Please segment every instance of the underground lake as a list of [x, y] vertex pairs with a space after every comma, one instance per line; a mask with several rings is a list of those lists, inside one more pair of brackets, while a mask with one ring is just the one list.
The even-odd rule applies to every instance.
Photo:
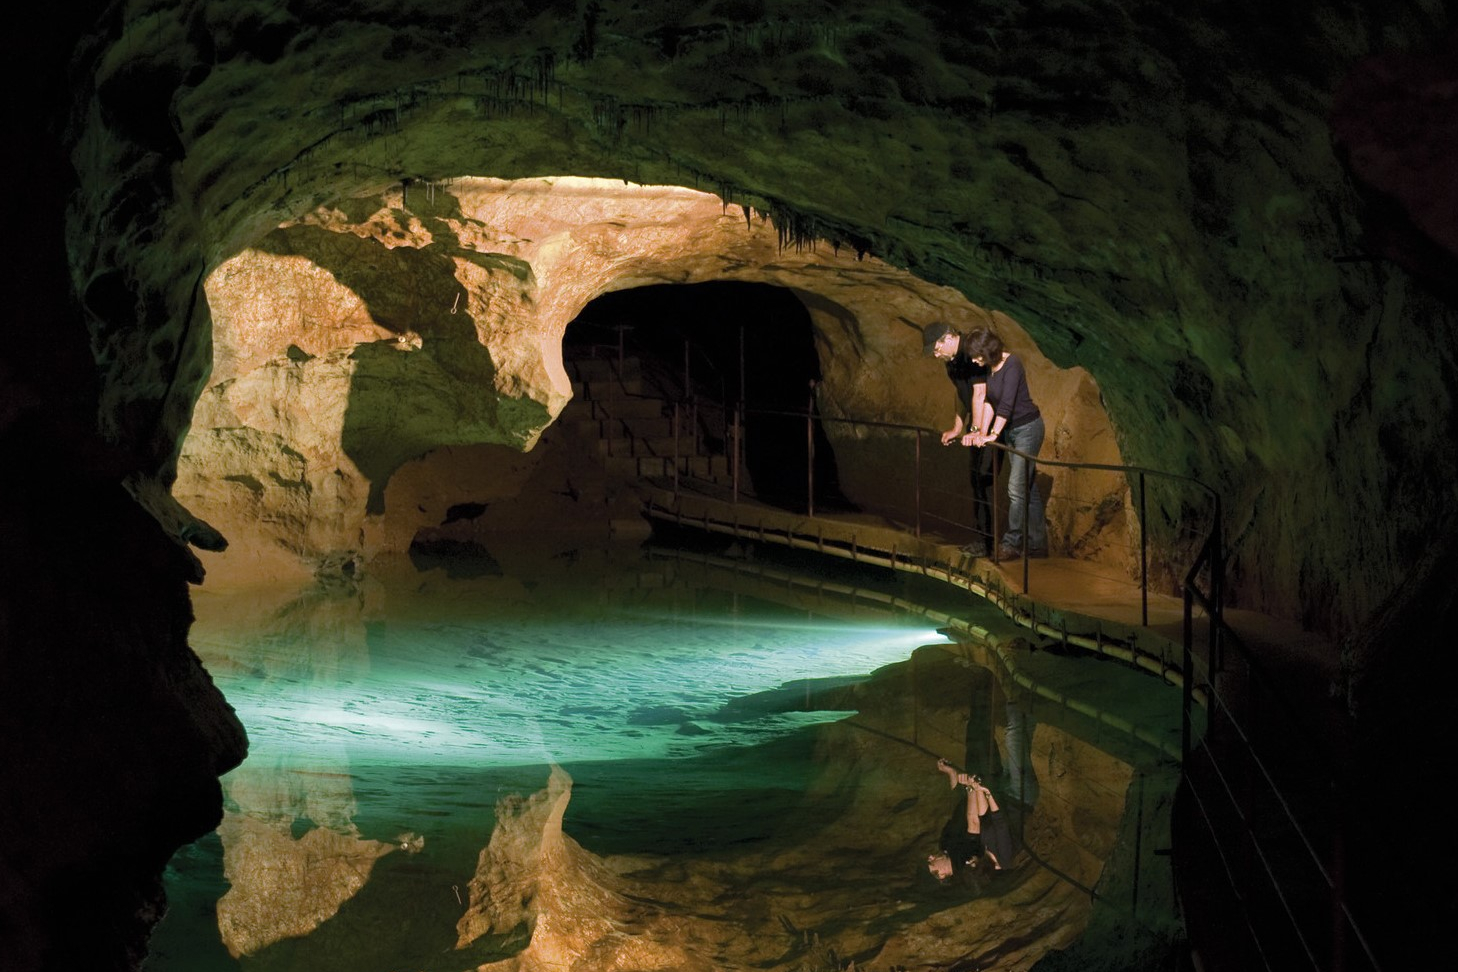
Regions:
[[[740, 545], [698, 551], [638, 543], [551, 550], [528, 545], [399, 563], [350, 582], [295, 590], [194, 591], [193, 646], [248, 730], [250, 756], [223, 779], [224, 819], [215, 832], [177, 852], [166, 873], [169, 911], [153, 935], [148, 971], [220, 970], [711, 969], [911, 969], [977, 960], [980, 968], [1025, 969], [1081, 940], [1100, 913], [1159, 938], [1178, 924], [1150, 849], [1167, 838], [1167, 805], [1177, 770], [1164, 754], [1023, 699], [976, 648], [951, 639], [915, 608], [930, 604], [993, 629], [1008, 622], [982, 599], [914, 578]], [[936, 768], [939, 756], [982, 776], [1013, 828], [1018, 855], [999, 873], [987, 861], [939, 884], [924, 866], [949, 822], [965, 818], [965, 793]], [[1167, 735], [1179, 710], [1176, 690], [1105, 662], [1040, 652], [1061, 678], [1140, 698]]]

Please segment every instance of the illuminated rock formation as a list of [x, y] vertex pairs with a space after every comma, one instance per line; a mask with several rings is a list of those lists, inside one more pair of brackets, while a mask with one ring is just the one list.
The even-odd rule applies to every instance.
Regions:
[[234, 957], [251, 954], [283, 938], [307, 935], [335, 914], [340, 906], [364, 886], [376, 861], [400, 846], [361, 838], [357, 834], [316, 826], [297, 839], [290, 834], [290, 819], [269, 820], [246, 813], [227, 813], [218, 831], [225, 845], [225, 876], [233, 887], [217, 903], [221, 939]]
[[[1036, 849], [1037, 862], [1023, 854], [1005, 876], [980, 875], [968, 886], [949, 887], [930, 910], [912, 878], [944, 816], [942, 799], [920, 800], [914, 812], [904, 812], [908, 793], [939, 792], [930, 758], [911, 760], [892, 734], [869, 735], [865, 729], [892, 729], [873, 717], [854, 727], [826, 727], [824, 777], [806, 800], [806, 813], [819, 821], [794, 845], [776, 841], [734, 852], [597, 858], [562, 831], [570, 811], [571, 779], [555, 767], [545, 789], [529, 796], [510, 796], [497, 805], [497, 823], [470, 885], [469, 905], [457, 926], [459, 949], [487, 935], [509, 938], [524, 932], [530, 941], [509, 959], [481, 966], [482, 972], [527, 972], [568, 967], [585, 971], [625, 968], [688, 970], [793, 969], [840, 962], [853, 955], [867, 968], [913, 967], [951, 960], [999, 963], [999, 968], [1028, 969], [1051, 951], [1068, 948], [1081, 935], [1093, 909], [1084, 888], [1095, 885], [1115, 844], [1131, 779], [1130, 767], [1049, 726], [1036, 733], [1035, 761], [1049, 769], [1046, 789], [1027, 820], [1028, 845]], [[904, 715], [909, 709], [889, 678], [867, 703]], [[922, 719], [954, 726], [967, 717], [940, 699], [918, 713]], [[732, 803], [713, 811], [731, 816], [754, 811]], [[943, 659], [939, 671], [960, 684]]]
[[[529, 180], [460, 179], [379, 200], [353, 200], [284, 226], [212, 273], [206, 286], [214, 329], [214, 364], [184, 444], [173, 496], [229, 538], [234, 550], [204, 562], [220, 580], [332, 572], [347, 563], [357, 570], [382, 549], [368, 537], [410, 537], [414, 527], [442, 522], [418, 517], [422, 500], [401, 494], [386, 508], [386, 488], [394, 470], [443, 446], [503, 445], [528, 451], [571, 396], [560, 353], [564, 330], [587, 302], [605, 291], [648, 284], [735, 280], [773, 283], [796, 292], [809, 307], [822, 360], [819, 412], [908, 424], [949, 425], [952, 395], [938, 364], [921, 357], [918, 326], [936, 319], [995, 324], [1027, 362], [1059, 459], [1117, 463], [1118, 453], [1092, 381], [1082, 369], [1059, 369], [1041, 355], [1013, 320], [977, 309], [951, 289], [932, 285], [876, 259], [826, 245], [784, 250], [773, 225], [698, 191], [568, 178]], [[841, 484], [853, 500], [910, 507], [910, 497], [887, 490], [913, 453], [909, 440], [879, 456], [879, 434], [832, 423], [826, 431], [840, 453]], [[1081, 508], [1123, 507], [1124, 483], [1107, 475], [1092, 492], [1080, 485]], [[1055, 510], [1055, 543], [1075, 534], [1084, 546], [1101, 547], [1085, 516]], [[940, 470], [946, 493], [960, 491], [960, 464], [947, 461]], [[465, 496], [493, 489], [490, 475], [455, 482]]]

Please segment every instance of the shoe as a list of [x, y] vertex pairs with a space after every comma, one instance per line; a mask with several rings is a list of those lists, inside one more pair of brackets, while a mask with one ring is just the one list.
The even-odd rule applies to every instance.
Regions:
[[1003, 545], [999, 548], [998, 557], [999, 561], [1021, 559], [1023, 554], [1020, 549], [1005, 545]]
[[959, 549], [960, 553], [967, 557], [976, 558], [983, 558], [987, 556], [987, 544], [982, 541], [976, 541], [963, 545]]

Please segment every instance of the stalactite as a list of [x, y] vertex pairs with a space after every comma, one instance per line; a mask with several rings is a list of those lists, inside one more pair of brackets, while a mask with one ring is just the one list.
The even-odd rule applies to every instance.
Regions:
[[597, 0], [590, 0], [583, 12], [583, 22], [581, 31], [572, 46], [572, 55], [579, 61], [583, 62], [591, 60], [595, 54], [597, 19], [603, 7]]
[[808, 247], [813, 251], [820, 236], [817, 220], [812, 216], [802, 213], [778, 203], [771, 203], [770, 217], [776, 228], [778, 249], [782, 251], [789, 245], [798, 253]]

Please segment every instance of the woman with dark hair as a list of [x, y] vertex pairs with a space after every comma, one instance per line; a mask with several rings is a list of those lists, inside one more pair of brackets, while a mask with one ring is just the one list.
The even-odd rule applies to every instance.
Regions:
[[939, 853], [930, 856], [928, 862], [934, 874], [945, 878], [945, 873], [939, 873], [940, 868], [948, 871], [965, 867], [975, 868], [985, 849], [980, 830], [980, 816], [975, 816], [966, 803], [960, 799], [951, 817], [943, 827], [939, 840]]
[[[1024, 456], [1037, 456], [1046, 433], [1040, 410], [1031, 397], [1021, 361], [1005, 349], [997, 333], [985, 327], [973, 331], [964, 338], [965, 352], [973, 362], [987, 367], [984, 417], [990, 409], [991, 419], [977, 422], [982, 431], [972, 438], [977, 446], [999, 441], [1011, 449], [1008, 485], [1008, 519], [999, 550], [999, 559], [1012, 559], [1023, 555], [1025, 543], [1027, 556], [1047, 557], [1047, 537], [1045, 502], [1037, 483], [1035, 462]], [[1022, 536], [1025, 511], [1027, 522], [1027, 537]]]
[[[937, 852], [927, 856], [927, 869], [940, 885], [952, 882], [969, 887], [985, 849], [981, 834], [981, 816], [969, 793], [969, 800], [959, 798], [950, 818], [943, 827], [939, 839]], [[953, 787], [958, 786], [956, 772], [945, 760], [938, 760], [938, 769], [950, 775]]]
[[[942, 757], [937, 762], [938, 771], [948, 776], [951, 787], [961, 786], [966, 790], [965, 831], [956, 835], [959, 840], [955, 843], [949, 837], [948, 831], [961, 828], [945, 828], [943, 834], [943, 853], [928, 858], [928, 868], [942, 880], [953, 872], [957, 857], [965, 864], [975, 868], [977, 857], [984, 853], [989, 857], [996, 872], [1011, 864], [1015, 853], [1009, 827], [995, 799], [978, 776], [960, 771]], [[970, 856], [962, 857], [959, 852], [964, 847]]]

